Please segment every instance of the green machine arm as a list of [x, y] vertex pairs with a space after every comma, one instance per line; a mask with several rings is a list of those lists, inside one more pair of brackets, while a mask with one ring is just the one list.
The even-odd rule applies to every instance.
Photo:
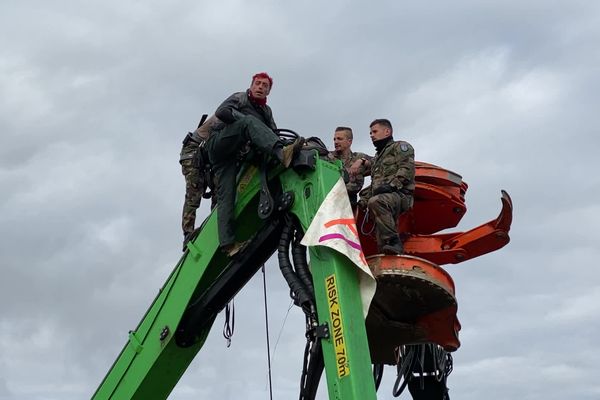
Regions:
[[[166, 399], [204, 343], [216, 316], [272, 255], [276, 250], [287, 220], [294, 217], [303, 230], [307, 229], [326, 196], [340, 178], [340, 166], [320, 160], [314, 151], [303, 150], [300, 154], [305, 161], [291, 169], [276, 168], [267, 173], [252, 166], [247, 167], [239, 178], [236, 205], [236, 235], [238, 240], [248, 240], [248, 245], [231, 260], [219, 250], [216, 211], [207, 218], [195, 238], [188, 243], [187, 249], [135, 330], [129, 333], [129, 339], [92, 398], [93, 400]], [[375, 388], [359, 289], [357, 267], [344, 256], [326, 247], [310, 246], [309, 251], [318, 323], [325, 333], [318, 342], [322, 347], [330, 399], [348, 400], [355, 399], [367, 400], [376, 399]], [[263, 200], [266, 186], [275, 199], [269, 206], [274, 208], [263, 213], [265, 204]]]

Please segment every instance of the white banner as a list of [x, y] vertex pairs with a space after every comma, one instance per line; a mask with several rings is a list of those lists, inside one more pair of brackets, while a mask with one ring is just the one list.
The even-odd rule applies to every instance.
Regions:
[[344, 255], [362, 271], [359, 275], [360, 292], [363, 306], [363, 314], [366, 319], [370, 304], [376, 289], [376, 282], [365, 259], [360, 242], [355, 220], [352, 211], [344, 182], [341, 177], [326, 197], [300, 243], [305, 246], [326, 246]]

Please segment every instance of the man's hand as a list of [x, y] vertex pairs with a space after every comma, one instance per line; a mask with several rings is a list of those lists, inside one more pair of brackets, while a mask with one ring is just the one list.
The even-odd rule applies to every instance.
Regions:
[[363, 164], [363, 163], [362, 159], [358, 159], [360, 160], [357, 160], [352, 164], [348, 170], [348, 173], [352, 176], [356, 176], [360, 171]]
[[389, 184], [383, 184], [374, 189], [373, 190], [373, 195], [377, 195], [385, 193], [392, 193], [397, 192], [397, 189], [393, 187]]

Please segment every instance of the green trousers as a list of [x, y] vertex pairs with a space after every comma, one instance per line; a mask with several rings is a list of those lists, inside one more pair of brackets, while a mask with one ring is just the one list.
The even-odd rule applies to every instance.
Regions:
[[237, 187], [236, 179], [239, 169], [237, 161], [237, 156], [241, 148], [249, 142], [252, 147], [266, 155], [273, 155], [275, 146], [281, 143], [277, 135], [265, 124], [254, 116], [244, 116], [244, 117], [220, 130], [212, 133], [206, 144], [209, 158], [217, 185], [217, 212], [219, 239], [221, 247], [235, 243], [234, 208]]

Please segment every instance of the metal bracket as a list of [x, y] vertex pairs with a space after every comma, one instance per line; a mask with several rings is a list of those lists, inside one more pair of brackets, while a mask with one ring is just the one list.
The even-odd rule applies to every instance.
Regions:
[[169, 327], [167, 326], [165, 326], [162, 330], [160, 334], [159, 338], [161, 342], [165, 340], [168, 336], [170, 332]]
[[274, 200], [269, 190], [268, 183], [267, 170], [267, 162], [263, 161], [260, 168], [260, 181], [261, 185], [259, 201], [258, 208], [258, 214], [259, 218], [264, 219], [269, 218], [272, 213], [274, 209]]
[[143, 349], [143, 346], [139, 340], [136, 336], [136, 332], [134, 331], [129, 331], [129, 342], [131, 345], [134, 351], [139, 354]]
[[277, 210], [277, 211], [281, 212], [282, 211], [287, 210], [291, 207], [294, 202], [295, 199], [294, 192], [289, 191], [284, 193], [280, 196], [278, 203]]
[[320, 325], [317, 325], [311, 329], [307, 332], [307, 336], [314, 337], [314, 339], [329, 339], [330, 337], [330, 331], [327, 322], [324, 323]]

